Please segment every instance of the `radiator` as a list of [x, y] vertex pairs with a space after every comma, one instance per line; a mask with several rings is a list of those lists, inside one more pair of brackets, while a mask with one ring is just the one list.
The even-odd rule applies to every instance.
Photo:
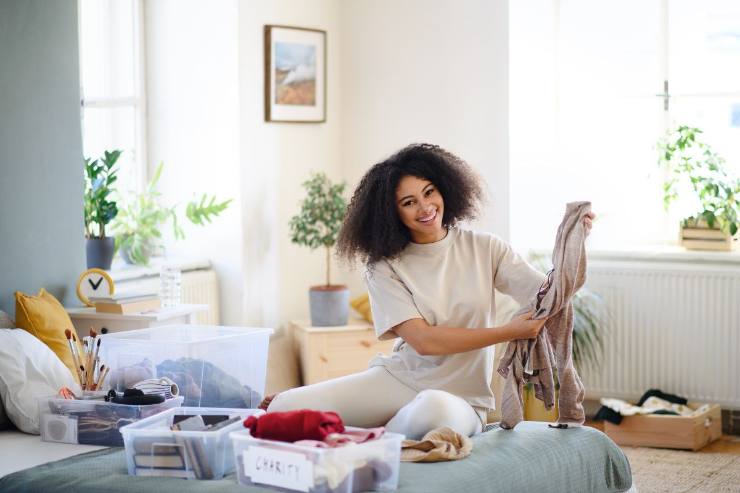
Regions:
[[[182, 303], [209, 304], [209, 310], [196, 314], [196, 323], [204, 325], [219, 325], [219, 311], [220, 307], [218, 283], [216, 272], [210, 269], [183, 271], [182, 276]], [[160, 282], [158, 276], [152, 276], [116, 282], [116, 286], [127, 289], [147, 289], [158, 290]]]
[[589, 397], [617, 397], [627, 399], [638, 399], [646, 389], [656, 388], [694, 400], [718, 403], [724, 407], [740, 409], [740, 262], [692, 264], [676, 262], [601, 260], [589, 259], [587, 287], [604, 298], [611, 320], [601, 371], [586, 371], [582, 376]]

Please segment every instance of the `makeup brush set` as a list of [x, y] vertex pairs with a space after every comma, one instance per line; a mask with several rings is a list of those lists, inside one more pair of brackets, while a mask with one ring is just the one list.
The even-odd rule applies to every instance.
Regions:
[[69, 348], [74, 362], [77, 375], [81, 387], [83, 391], [95, 391], [101, 388], [109, 371], [105, 365], [100, 363], [99, 352], [100, 351], [101, 339], [97, 338], [97, 332], [91, 328], [88, 336], [82, 338], [82, 352], [80, 352], [80, 345], [77, 339], [75, 332], [69, 329], [65, 329], [65, 335], [68, 341]]

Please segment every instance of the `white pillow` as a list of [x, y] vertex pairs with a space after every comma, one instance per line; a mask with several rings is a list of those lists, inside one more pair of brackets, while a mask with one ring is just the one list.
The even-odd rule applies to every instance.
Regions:
[[68, 387], [76, 393], [80, 392], [80, 388], [69, 370], [48, 346], [23, 329], [0, 329], [0, 398], [11, 421], [21, 430], [27, 433], [39, 434], [38, 397], [55, 395], [61, 387]]

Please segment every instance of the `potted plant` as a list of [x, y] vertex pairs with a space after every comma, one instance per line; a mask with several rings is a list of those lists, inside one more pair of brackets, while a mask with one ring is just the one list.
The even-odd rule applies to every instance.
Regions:
[[111, 195], [115, 190], [113, 186], [117, 179], [116, 174], [118, 170], [114, 167], [122, 152], [118, 149], [113, 151], [105, 151], [101, 158], [93, 160], [86, 158], [84, 162], [85, 178], [84, 205], [84, 221], [85, 229], [87, 268], [93, 268], [110, 269], [114, 251], [114, 238], [106, 235], [106, 226], [118, 215], [118, 209], [115, 201], [111, 200]]
[[[162, 194], [156, 189], [163, 170], [163, 163], [160, 163], [143, 193], [132, 194], [128, 201], [122, 201], [122, 206], [112, 226], [116, 233], [117, 245], [125, 262], [132, 264], [148, 265], [151, 257], [162, 250], [161, 240], [162, 236], [161, 229], [168, 221], [172, 221], [173, 233], [176, 240], [183, 239], [185, 236], [178, 219], [177, 206], [166, 206], [162, 201]], [[200, 200], [195, 200], [188, 203], [185, 211], [186, 217], [192, 224], [203, 226], [226, 209], [232, 200], [217, 203], [215, 196], [209, 198], [207, 194], [203, 194]]]
[[345, 285], [331, 285], [331, 249], [335, 244], [347, 206], [343, 195], [346, 183], [333, 184], [324, 173], [315, 173], [303, 185], [307, 192], [307, 196], [302, 203], [300, 212], [290, 220], [291, 241], [296, 244], [308, 247], [312, 250], [323, 247], [326, 253], [326, 281], [324, 285], [310, 287], [309, 294], [311, 321], [312, 326], [333, 326], [346, 325], [349, 312], [349, 291]]
[[694, 193], [696, 212], [681, 221], [680, 243], [687, 249], [733, 250], [738, 244], [737, 232], [740, 227], [738, 215], [740, 208], [740, 178], [731, 176], [724, 167], [725, 160], [715, 153], [709, 145], [699, 140], [698, 135], [702, 133], [700, 129], [683, 125], [668, 133], [658, 144], [659, 154], [659, 165], [667, 170], [668, 176], [663, 185], [664, 196], [663, 198], [666, 209], [679, 195], [679, 191], [690, 190]]

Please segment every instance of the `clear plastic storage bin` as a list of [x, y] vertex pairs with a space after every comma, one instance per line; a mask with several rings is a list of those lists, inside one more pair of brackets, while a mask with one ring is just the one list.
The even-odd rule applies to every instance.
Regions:
[[55, 396], [38, 399], [40, 432], [42, 441], [120, 447], [125, 446], [120, 430], [124, 426], [175, 407], [181, 406], [183, 398], [178, 396], [159, 404], [143, 405], [128, 405], [111, 403], [101, 399], [91, 399], [69, 400]]
[[108, 384], [119, 392], [139, 381], [149, 378], [169, 377], [178, 385], [180, 395], [184, 397], [183, 406], [238, 408], [257, 408], [262, 399], [264, 391], [269, 340], [272, 329], [185, 325], [175, 325], [101, 335], [100, 359], [110, 368]]
[[390, 491], [397, 489], [399, 472], [402, 435], [388, 432], [378, 439], [359, 444], [350, 444], [336, 448], [319, 448], [303, 446], [285, 442], [253, 438], [247, 429], [231, 433], [234, 449], [237, 477], [240, 484], [247, 485], [267, 486], [282, 491], [307, 491], [313, 493], [347, 493], [371, 490]]
[[[229, 433], [243, 428], [243, 422], [248, 416], [264, 414], [264, 411], [257, 409], [240, 409], [189, 407], [182, 407], [169, 410], [127, 426], [121, 430], [124, 440], [128, 471], [129, 475], [148, 476], [163, 476], [193, 479], [220, 479], [234, 470], [232, 443], [229, 437]], [[239, 421], [215, 431], [174, 431], [170, 429], [177, 415], [220, 415], [232, 417], [239, 416]]]

